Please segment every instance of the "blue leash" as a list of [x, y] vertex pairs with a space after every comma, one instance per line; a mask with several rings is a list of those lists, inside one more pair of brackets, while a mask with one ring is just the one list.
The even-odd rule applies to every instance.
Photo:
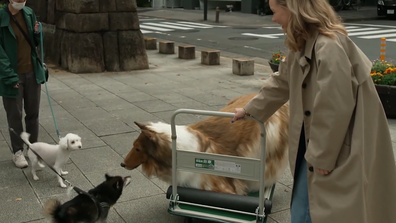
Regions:
[[[51, 103], [51, 102], [48, 91], [47, 82], [46, 80], [45, 82], [45, 86], [48, 100], [50, 109], [51, 109], [51, 114], [52, 112], [53, 119], [55, 126], [56, 132], [59, 139], [60, 139], [60, 136], [56, 121], [56, 120]], [[43, 41], [42, 26], [41, 22], [38, 22], [39, 26], [40, 36], [40, 43], [41, 51], [40, 49], [41, 55], [41, 60], [44, 66], [43, 48]]]

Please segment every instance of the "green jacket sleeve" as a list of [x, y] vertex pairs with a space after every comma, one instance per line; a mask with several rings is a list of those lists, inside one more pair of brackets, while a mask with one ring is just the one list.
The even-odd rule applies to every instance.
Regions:
[[0, 81], [1, 81], [6, 85], [14, 86], [17, 84], [18, 84], [19, 79], [17, 73], [15, 73], [11, 66], [9, 59], [2, 46], [0, 44]]

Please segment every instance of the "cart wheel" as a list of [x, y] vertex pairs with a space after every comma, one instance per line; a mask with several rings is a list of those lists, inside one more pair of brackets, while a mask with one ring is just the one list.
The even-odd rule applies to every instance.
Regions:
[[264, 206], [265, 210], [264, 208], [265, 215], [269, 215], [271, 213], [272, 205], [272, 201], [271, 201], [266, 198], [264, 202]]
[[184, 223], [193, 223], [193, 219], [189, 217], [185, 217], [184, 219]]

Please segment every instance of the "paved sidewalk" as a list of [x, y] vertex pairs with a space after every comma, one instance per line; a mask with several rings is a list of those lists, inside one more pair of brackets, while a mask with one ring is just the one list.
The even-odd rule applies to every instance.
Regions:
[[[170, 19], [190, 21], [216, 24], [230, 26], [252, 27], [273, 26], [277, 26], [278, 24], [272, 21], [272, 15], [261, 16], [254, 14], [242, 13], [238, 11], [234, 12], [226, 12], [223, 10], [220, 11], [219, 18], [219, 23], [215, 23], [215, 17], [216, 13], [215, 10], [211, 9], [208, 10], [207, 19], [205, 22], [203, 19], [203, 10], [192, 10], [180, 8], [173, 8], [175, 9], [167, 8], [160, 9], [144, 8], [138, 8], [138, 12], [139, 16], [146, 16], [162, 18], [166, 19]], [[339, 11], [338, 14], [340, 15], [344, 22], [352, 22], [368, 20], [378, 19], [377, 12], [377, 8], [372, 6], [364, 6], [358, 11], [351, 9]]]
[[[182, 223], [183, 219], [167, 213], [168, 203], [165, 197], [165, 192], [168, 186], [156, 179], [148, 179], [138, 170], [128, 171], [120, 167], [120, 163], [129, 151], [138, 133], [133, 121], [154, 121], [161, 120], [169, 123], [171, 115], [176, 109], [185, 108], [216, 110], [222, 107], [231, 99], [242, 94], [258, 92], [264, 79], [269, 77], [269, 67], [257, 64], [255, 76], [237, 76], [232, 74], [231, 58], [221, 57], [221, 65], [208, 67], [200, 64], [200, 53], [195, 60], [182, 60], [177, 58], [177, 54], [171, 55], [162, 55], [155, 51], [148, 51], [150, 70], [117, 73], [113, 72], [77, 75], [52, 68], [48, 87], [60, 134], [63, 136], [69, 132], [77, 133], [82, 137], [83, 149], [72, 153], [70, 161], [65, 168], [70, 173], [65, 177], [75, 185], [85, 190], [90, 189], [104, 180], [104, 173], [132, 175], [132, 181], [118, 202], [111, 211], [108, 222], [115, 223], [123, 222], [132, 223]], [[38, 173], [40, 181], [33, 181], [30, 171], [30, 167], [24, 170], [17, 169], [12, 162], [9, 147], [9, 139], [4, 110], [0, 109], [0, 189], [0, 196], [3, 200], [0, 204], [0, 222], [30, 222], [41, 223], [45, 222], [41, 210], [43, 202], [52, 197], [57, 197], [64, 201], [68, 200], [65, 189], [58, 186], [55, 174], [48, 168]], [[289, 207], [292, 179], [288, 169], [277, 185], [274, 195], [272, 213], [268, 222], [290, 222]], [[41, 114], [40, 141], [55, 143], [57, 136], [43, 84]], [[177, 124], [189, 124], [206, 117], [194, 116], [183, 114], [176, 118]], [[395, 148], [396, 150], [396, 120], [388, 120]]]

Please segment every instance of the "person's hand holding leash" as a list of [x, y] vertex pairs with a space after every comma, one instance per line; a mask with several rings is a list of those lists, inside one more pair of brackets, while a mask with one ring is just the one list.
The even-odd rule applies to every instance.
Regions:
[[39, 33], [39, 23], [36, 21], [34, 28], [34, 31], [37, 33]]

